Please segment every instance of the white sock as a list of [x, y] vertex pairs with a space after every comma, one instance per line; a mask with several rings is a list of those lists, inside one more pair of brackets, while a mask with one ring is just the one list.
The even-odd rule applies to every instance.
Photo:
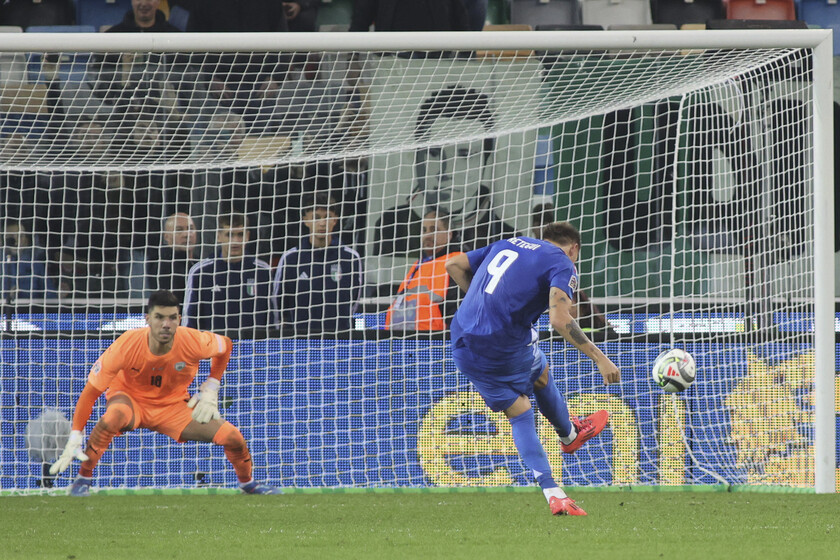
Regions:
[[573, 423], [570, 432], [567, 436], [560, 436], [561, 442], [567, 445], [571, 443], [576, 439], [577, 435], [577, 431]]
[[243, 487], [248, 485], [254, 482], [254, 480], [253, 478], [247, 482], [242, 483], [242, 482], [239, 483], [240, 487]]
[[547, 502], [553, 497], [561, 498], [566, 498], [567, 496], [563, 489], [559, 487], [555, 487], [551, 488], [542, 489]]

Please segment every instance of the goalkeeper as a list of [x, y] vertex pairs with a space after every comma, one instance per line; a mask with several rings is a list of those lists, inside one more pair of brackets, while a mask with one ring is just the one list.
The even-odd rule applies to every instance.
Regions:
[[[280, 494], [279, 488], [255, 482], [252, 478], [252, 462], [246, 441], [236, 427], [221, 418], [218, 408], [218, 390], [232, 351], [230, 338], [181, 326], [180, 303], [175, 295], [165, 289], [152, 293], [148, 302], [146, 318], [147, 327], [127, 331], [114, 341], [93, 365], [86, 385], [77, 402], [73, 418], [71, 435], [60, 457], [49, 469], [52, 474], [64, 472], [75, 458], [82, 461], [78, 476], [70, 487], [69, 493], [74, 496], [89, 496], [93, 470], [115, 436], [137, 428], [146, 428], [166, 435], [179, 442], [192, 441], [212, 442], [223, 447], [226, 457], [232, 464], [243, 492], [251, 494]], [[82, 451], [83, 433], [95, 402], [104, 391], [107, 399], [106, 410], [91, 432], [86, 448]], [[211, 358], [211, 373], [191, 399], [187, 390], [197, 372], [200, 360]]]

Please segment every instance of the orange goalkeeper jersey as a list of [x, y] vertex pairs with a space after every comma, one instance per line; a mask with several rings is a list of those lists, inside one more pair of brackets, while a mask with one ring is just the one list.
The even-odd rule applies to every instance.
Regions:
[[160, 356], [152, 354], [149, 347], [149, 327], [127, 331], [114, 341], [93, 365], [88, 377], [88, 383], [101, 391], [108, 389], [108, 396], [116, 392], [124, 392], [138, 400], [157, 405], [170, 404], [190, 398], [187, 390], [196, 375], [200, 360], [221, 356], [230, 352], [231, 342], [227, 337], [180, 326], [176, 330], [172, 348], [167, 354]]

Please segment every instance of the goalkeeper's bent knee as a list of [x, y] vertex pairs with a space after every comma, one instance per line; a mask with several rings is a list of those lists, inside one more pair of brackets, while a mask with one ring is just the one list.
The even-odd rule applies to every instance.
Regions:
[[243, 436], [236, 426], [227, 421], [225, 421], [213, 437], [212, 443], [226, 447], [246, 446], [247, 445]]

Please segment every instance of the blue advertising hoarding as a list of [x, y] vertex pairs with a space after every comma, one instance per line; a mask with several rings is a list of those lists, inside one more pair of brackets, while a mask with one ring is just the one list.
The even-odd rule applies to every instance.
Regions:
[[[490, 413], [464, 377], [456, 372], [445, 340], [268, 340], [238, 341], [221, 392], [223, 415], [242, 430], [252, 450], [256, 478], [287, 487], [373, 487], [453, 485], [527, 485], [532, 483], [514, 448], [508, 425], [501, 415]], [[697, 359], [699, 378], [687, 393], [671, 397], [651, 382], [649, 368], [663, 345], [614, 341], [600, 345], [622, 370], [622, 384], [605, 388], [595, 366], [560, 341], [543, 341], [542, 348], [549, 356], [553, 374], [573, 413], [583, 415], [601, 407], [611, 411], [611, 427], [573, 456], [561, 456], [556, 438], [545, 423], [539, 426], [555, 471], [565, 485], [750, 483], [810, 487], [813, 483], [811, 404], [809, 393], [814, 357], [806, 345], [776, 343], [750, 348], [744, 345], [697, 342], [682, 345]], [[0, 403], [0, 489], [34, 488], [41, 477], [41, 463], [29, 457], [24, 435], [28, 422], [50, 406], [62, 410], [69, 418], [89, 368], [110, 340], [25, 340], [2, 340]], [[95, 472], [98, 485], [110, 487], [192, 487], [202, 484], [234, 486], [235, 478], [220, 449], [208, 444], [179, 444], [152, 432], [138, 431], [116, 438]], [[102, 413], [103, 398], [93, 413], [94, 420]], [[202, 379], [210, 364], [203, 364]]]

